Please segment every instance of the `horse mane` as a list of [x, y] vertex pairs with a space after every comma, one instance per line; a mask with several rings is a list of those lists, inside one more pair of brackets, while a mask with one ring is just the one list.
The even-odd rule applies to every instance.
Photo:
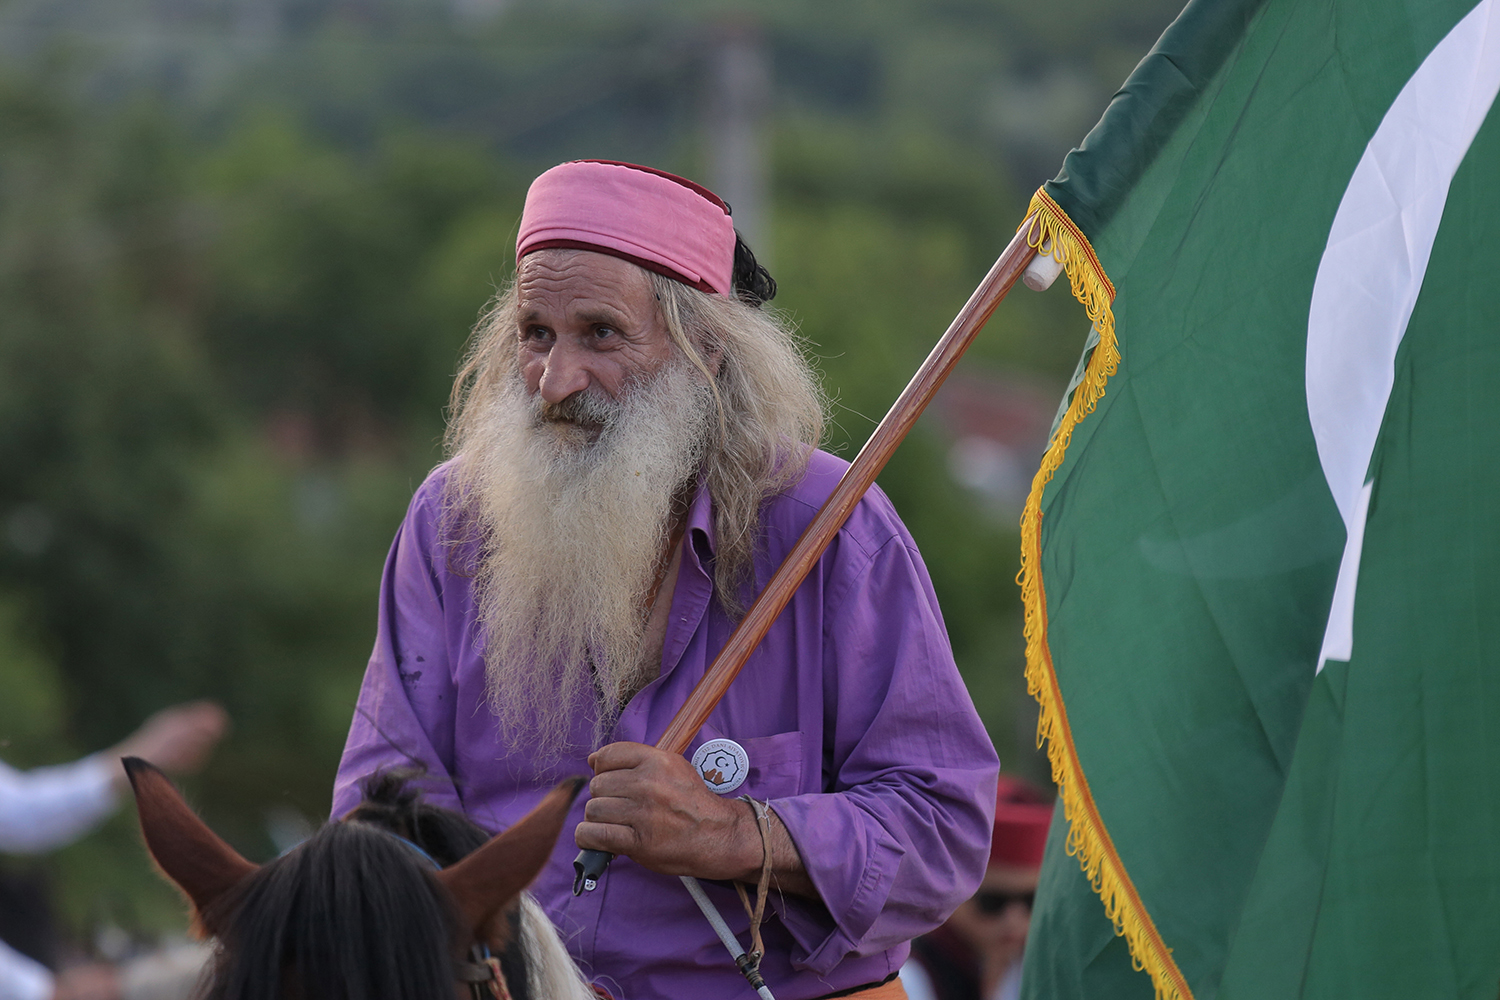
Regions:
[[[397, 837], [410, 841], [445, 867], [486, 843], [489, 834], [460, 814], [425, 802], [411, 784], [421, 770], [378, 771], [363, 782], [365, 800], [341, 822], [329, 823], [292, 851], [261, 867], [215, 906], [211, 917], [221, 943], [205, 1000], [266, 1000], [283, 997], [311, 1000], [448, 1000], [454, 996], [455, 974], [452, 957], [461, 943], [460, 920], [450, 896], [436, 879], [430, 863]], [[524, 960], [507, 954], [500, 959], [517, 1000], [529, 996]]]
[[426, 776], [425, 768], [414, 766], [378, 770], [361, 781], [362, 802], [344, 818], [376, 825], [417, 845], [445, 868], [485, 844], [491, 835], [461, 813], [426, 802], [414, 784]]

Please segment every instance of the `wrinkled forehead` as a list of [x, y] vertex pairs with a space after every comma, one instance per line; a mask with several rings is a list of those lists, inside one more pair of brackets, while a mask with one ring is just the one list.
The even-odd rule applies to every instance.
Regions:
[[519, 321], [576, 322], [646, 322], [656, 314], [657, 306], [649, 274], [636, 265], [613, 256], [575, 249], [548, 249], [535, 252], [523, 259], [517, 270], [517, 307]]
[[574, 296], [595, 295], [653, 296], [649, 275], [643, 268], [617, 257], [585, 250], [553, 248], [534, 252], [521, 261], [517, 270], [518, 289], [523, 298], [553, 289], [564, 289]]

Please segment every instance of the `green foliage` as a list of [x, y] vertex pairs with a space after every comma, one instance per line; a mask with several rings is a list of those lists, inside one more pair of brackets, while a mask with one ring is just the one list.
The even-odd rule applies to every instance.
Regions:
[[[18, 60], [0, 89], [0, 575], [0, 755], [19, 765], [65, 760], [116, 742], [153, 709], [195, 696], [222, 699], [236, 728], [189, 792], [215, 826], [252, 859], [274, 853], [268, 816], [322, 817], [371, 638], [381, 560], [412, 490], [435, 460], [449, 384], [471, 325], [508, 271], [525, 185], [537, 170], [574, 155], [634, 159], [701, 176], [701, 90], [709, 43], [741, 14], [714, 0], [515, 2], [495, 21], [467, 20], [419, 0], [299, 0], [263, 38], [233, 25], [220, 5], [175, 5], [167, 21], [152, 0], [80, 0], [48, 23], [76, 25], [74, 62]], [[1014, 81], [1062, 66], [1091, 81], [1096, 108], [1167, 17], [1159, 2], [1124, 10], [1116, 0], [1067, 0], [1068, 17], [1014, 0], [835, 0], [813, 5], [775, 0], [758, 13], [776, 68], [769, 262], [783, 289], [775, 303], [801, 326], [836, 405], [829, 446], [851, 457], [1012, 234], [1035, 182], [1031, 162], [1053, 171], [1063, 148], [1018, 151], [1002, 121]], [[968, 685], [1006, 762], [1041, 779], [1021, 684], [1015, 533], [951, 480], [943, 437], [923, 420], [880, 479], [924, 551]], [[103, 920], [146, 931], [180, 925], [181, 906], [149, 869], [127, 814], [51, 860], [69, 922], [80, 931]], [[1063, 289], [1014, 296], [991, 322], [966, 363], [1023, 369], [1062, 386], [1081, 344], [1082, 317]], [[139, 49], [116, 44], [124, 29], [179, 20], [200, 33], [162, 29]], [[23, 22], [34, 3], [0, 6], [0, 28]], [[1059, 130], [1075, 142], [1088, 122]]]
[[[313, 818], [323, 814], [368, 644], [381, 561], [414, 481], [431, 461], [443, 391], [469, 319], [492, 290], [473, 220], [496, 217], [505, 192], [479, 154], [442, 146], [426, 161], [414, 139], [393, 136], [370, 167], [290, 126], [250, 122], [218, 148], [186, 150], [180, 128], [143, 109], [105, 117], [56, 100], [53, 87], [12, 80], [0, 85], [0, 127], [12, 138], [0, 158], [0, 311], [6, 319], [0, 350], [0, 506], [0, 733], [7, 759], [23, 764], [64, 760], [119, 740], [155, 708], [190, 697], [213, 696], [228, 705], [237, 728], [195, 789], [212, 822], [253, 858], [269, 854], [265, 812], [279, 805]], [[177, 921], [180, 908], [148, 867], [127, 815], [54, 859], [67, 916], [80, 925], [106, 918], [141, 928]], [[301, 447], [276, 434], [278, 416], [314, 430]], [[287, 376], [320, 365], [330, 394]]]
[[107, 130], [90, 128], [74, 112], [50, 102], [36, 90], [14, 85], [0, 92], [0, 127], [23, 140], [7, 145], [0, 167], [0, 244], [8, 249], [0, 263], [0, 302], [6, 334], [0, 344], [0, 498], [9, 544], [0, 555], [0, 582], [24, 595], [54, 645], [70, 703], [98, 699], [88, 714], [70, 713], [73, 735], [90, 743], [119, 735], [169, 688], [199, 681], [201, 654], [215, 642], [213, 615], [188, 615], [195, 624], [166, 632], [154, 623], [214, 598], [182, 572], [186, 552], [173, 526], [187, 499], [186, 464], [213, 439], [213, 421], [195, 371], [199, 360], [181, 328], [175, 257], [158, 242], [178, 222], [151, 189], [171, 168], [158, 123], [130, 114]]
[[207, 342], [230, 377], [235, 394], [256, 410], [290, 409], [311, 419], [324, 445], [342, 446], [340, 429], [388, 437], [414, 425], [437, 427], [435, 400], [442, 400], [467, 329], [499, 277], [525, 190], [521, 180], [480, 147], [396, 129], [367, 151], [355, 152], [318, 141], [288, 118], [257, 114], [215, 151], [202, 171], [221, 234], [213, 261], [213, 296], [207, 307]]
[[55, 661], [43, 651], [32, 613], [17, 594], [0, 596], [0, 659], [5, 695], [0, 701], [0, 752], [11, 766], [26, 767], [52, 762], [67, 756], [72, 750], [60, 737], [66, 718], [64, 694]]

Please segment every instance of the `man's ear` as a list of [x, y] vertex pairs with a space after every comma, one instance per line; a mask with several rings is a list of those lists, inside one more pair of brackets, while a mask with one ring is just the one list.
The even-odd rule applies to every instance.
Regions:
[[123, 763], [135, 793], [138, 814], [147, 847], [156, 863], [172, 882], [188, 897], [204, 930], [212, 935], [217, 929], [203, 921], [204, 916], [223, 895], [257, 869], [208, 828], [191, 809], [171, 782], [161, 771], [141, 758], [126, 757]]
[[723, 347], [716, 338], [712, 338], [706, 343], [698, 346], [699, 352], [707, 369], [716, 380], [722, 373], [724, 356]]
[[472, 933], [478, 934], [496, 913], [514, 901], [535, 878], [551, 854], [573, 802], [587, 779], [579, 777], [561, 783], [550, 792], [521, 820], [455, 864], [437, 873], [437, 877], [455, 898], [466, 927]]

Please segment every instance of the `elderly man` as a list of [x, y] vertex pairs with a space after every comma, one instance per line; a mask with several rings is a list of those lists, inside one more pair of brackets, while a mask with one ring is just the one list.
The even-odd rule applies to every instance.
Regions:
[[[859, 505], [694, 742], [694, 763], [651, 747], [843, 472], [845, 463], [819, 450], [822, 396], [790, 330], [760, 304], [776, 287], [735, 233], [726, 204], [693, 182], [635, 165], [583, 160], [550, 169], [531, 185], [519, 230], [516, 276], [481, 322], [454, 392], [449, 459], [418, 490], [385, 565], [377, 639], [335, 788], [335, 815], [355, 804], [359, 778], [382, 766], [424, 763], [431, 797], [498, 831], [525, 813], [560, 776], [593, 771], [588, 796], [575, 804], [575, 845], [620, 855], [595, 892], [571, 893], [573, 844], [561, 843], [533, 889], [586, 973], [617, 998], [751, 996], [676, 875], [696, 875], [743, 939], [748, 925], [732, 883], [756, 883], [768, 852], [773, 892], [764, 928], [763, 976], [781, 1000], [870, 992], [900, 996], [895, 977], [913, 937], [936, 926], [977, 887], [988, 854], [997, 762], [956, 670], [925, 567], [887, 499], [874, 489]], [[768, 804], [766, 827], [740, 796]]]

